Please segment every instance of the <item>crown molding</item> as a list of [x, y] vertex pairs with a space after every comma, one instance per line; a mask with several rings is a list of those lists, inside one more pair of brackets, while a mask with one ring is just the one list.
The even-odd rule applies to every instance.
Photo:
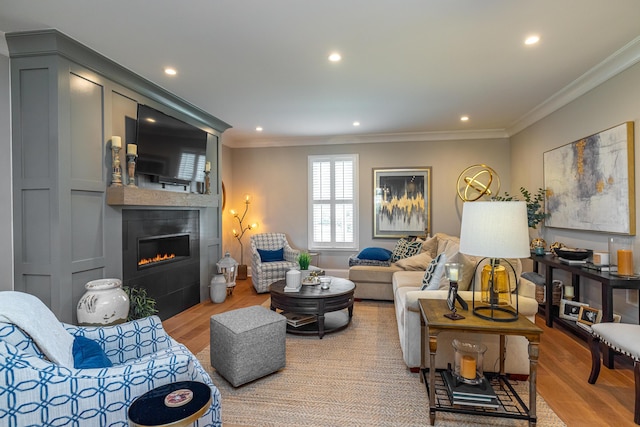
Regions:
[[620, 73], [631, 67], [640, 61], [640, 35], [568, 85], [523, 116], [506, 129], [510, 137], [561, 108]]
[[355, 144], [398, 142], [425, 142], [438, 141], [461, 140], [500, 139], [509, 137], [505, 129], [491, 129], [488, 130], [446, 131], [367, 134], [302, 137], [281, 137], [254, 139], [240, 139], [226, 133], [222, 134], [222, 143], [231, 148], [255, 148], [324, 145]]

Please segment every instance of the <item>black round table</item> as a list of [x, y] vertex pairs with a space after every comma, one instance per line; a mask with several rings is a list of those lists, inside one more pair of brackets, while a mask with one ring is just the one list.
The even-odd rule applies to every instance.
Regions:
[[269, 286], [272, 310], [280, 309], [284, 313], [308, 314], [317, 316], [317, 321], [297, 327], [287, 324], [287, 332], [304, 335], [318, 335], [321, 340], [324, 334], [344, 329], [350, 324], [353, 314], [355, 284], [347, 279], [333, 277], [330, 288], [325, 290], [319, 285], [302, 285], [298, 292], [285, 292], [286, 280], [278, 281]]
[[[128, 411], [128, 419], [133, 427], [187, 426], [200, 418], [211, 404], [211, 389], [204, 383], [192, 381], [181, 381], [160, 386], [140, 396], [133, 402]], [[191, 398], [184, 398], [178, 390], [187, 390], [191, 392]], [[167, 395], [172, 394], [173, 399], [167, 399]], [[184, 393], [187, 397], [190, 393]], [[181, 400], [187, 402], [182, 404]]]

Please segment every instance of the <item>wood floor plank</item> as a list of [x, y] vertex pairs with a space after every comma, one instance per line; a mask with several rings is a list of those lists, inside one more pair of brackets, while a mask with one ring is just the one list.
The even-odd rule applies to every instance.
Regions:
[[[622, 427], [633, 426], [634, 396], [633, 366], [629, 359], [619, 356], [615, 357], [615, 369], [611, 370], [603, 366], [596, 384], [592, 385], [587, 382], [591, 367], [591, 357], [586, 343], [562, 327], [550, 328], [546, 326], [543, 318], [537, 317], [536, 324], [543, 329], [538, 368], [538, 379], [537, 388], [539, 393], [556, 413], [569, 427], [590, 425], [594, 426], [614, 425]], [[256, 293], [250, 279], [237, 281], [237, 285], [232, 294], [222, 303], [203, 302], [163, 322], [164, 327], [171, 336], [185, 345], [194, 353], [198, 353], [209, 344], [209, 323], [211, 315], [239, 308], [261, 304], [267, 300], [270, 295]]]

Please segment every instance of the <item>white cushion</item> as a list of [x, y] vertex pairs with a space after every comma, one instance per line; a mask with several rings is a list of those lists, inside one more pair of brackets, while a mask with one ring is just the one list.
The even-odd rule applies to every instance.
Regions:
[[593, 333], [602, 339], [608, 346], [620, 351], [637, 360], [640, 359], [640, 330], [640, 325], [623, 323], [599, 323], [591, 326]]

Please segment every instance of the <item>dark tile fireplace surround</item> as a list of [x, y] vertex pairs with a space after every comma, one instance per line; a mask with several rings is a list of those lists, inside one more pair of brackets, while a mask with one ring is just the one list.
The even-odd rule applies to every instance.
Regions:
[[122, 211], [123, 249], [123, 286], [142, 287], [146, 289], [149, 296], [155, 298], [157, 302], [158, 315], [164, 320], [198, 303], [200, 299], [199, 211], [195, 210], [146, 210], [126, 209]]

